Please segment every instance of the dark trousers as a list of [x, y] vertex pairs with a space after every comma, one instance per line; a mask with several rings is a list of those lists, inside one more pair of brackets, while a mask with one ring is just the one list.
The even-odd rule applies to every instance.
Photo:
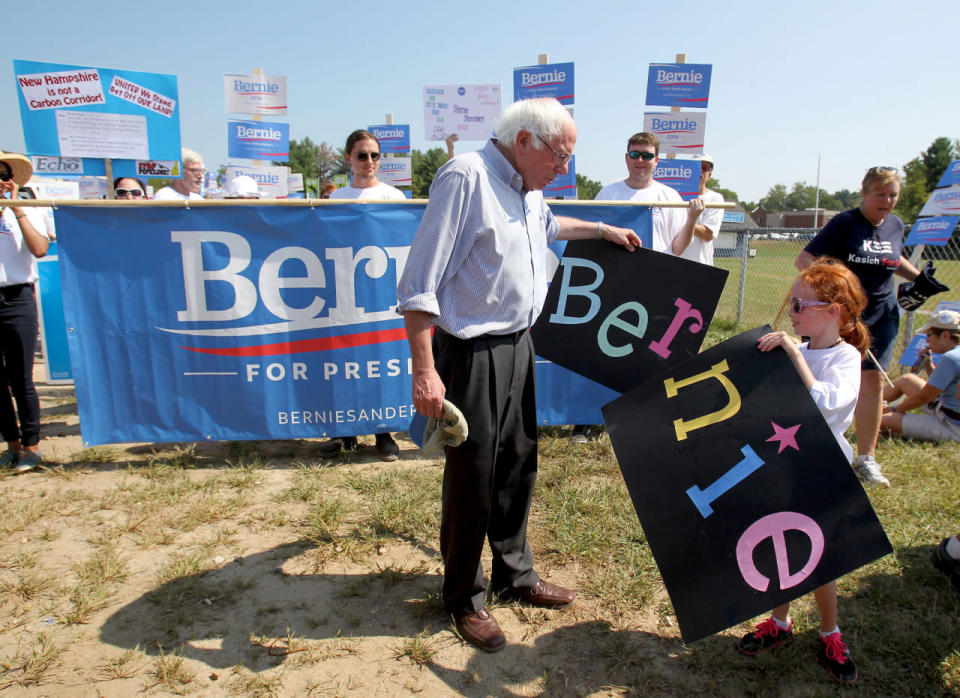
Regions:
[[[24, 447], [39, 444], [40, 428], [40, 412], [38, 396], [33, 381], [33, 363], [37, 340], [38, 322], [33, 284], [0, 287], [0, 433], [5, 441], [21, 440]], [[16, 414], [10, 394], [16, 402]], [[16, 422], [19, 414], [20, 428]]]
[[443, 486], [440, 543], [445, 567], [442, 594], [447, 611], [477, 611], [483, 608], [486, 586], [480, 558], [486, 538], [492, 550], [491, 585], [494, 591], [535, 586], [538, 581], [526, 535], [527, 520], [537, 472], [537, 445], [533, 343], [529, 332], [501, 337], [487, 336], [463, 341], [439, 330], [435, 333], [433, 347], [438, 374], [445, 384], [446, 398], [460, 408], [466, 418], [469, 435], [465, 442], [456, 448], [447, 447]]

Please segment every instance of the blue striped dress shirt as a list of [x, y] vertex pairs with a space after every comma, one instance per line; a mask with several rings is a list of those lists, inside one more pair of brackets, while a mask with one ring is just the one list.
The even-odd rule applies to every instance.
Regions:
[[547, 245], [558, 237], [559, 225], [544, 200], [541, 191], [524, 191], [521, 177], [491, 139], [480, 151], [455, 157], [438, 171], [430, 187], [430, 197], [398, 285], [398, 312], [421, 311], [434, 316], [434, 324], [463, 340], [485, 334], [507, 334], [531, 327], [541, 311], [547, 290]]

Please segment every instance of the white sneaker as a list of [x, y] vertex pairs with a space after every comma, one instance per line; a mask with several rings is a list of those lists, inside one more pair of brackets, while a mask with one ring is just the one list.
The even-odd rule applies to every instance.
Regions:
[[854, 459], [853, 467], [860, 480], [870, 486], [879, 484], [889, 488], [890, 485], [889, 480], [882, 473], [879, 465], [872, 455], [860, 455]]

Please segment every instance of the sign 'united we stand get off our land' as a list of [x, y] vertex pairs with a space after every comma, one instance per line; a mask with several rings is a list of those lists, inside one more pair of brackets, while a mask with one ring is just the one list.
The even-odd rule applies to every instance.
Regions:
[[755, 344], [768, 327], [754, 329], [697, 354], [718, 302], [726, 271], [642, 249], [630, 255], [614, 247], [570, 242], [553, 281], [541, 317], [533, 331], [538, 354], [624, 394], [603, 407], [603, 415], [627, 488], [672, 602], [684, 641], [690, 642], [711, 635], [803, 595], [892, 551], [869, 501], [833, 435], [784, 350], [760, 352]]

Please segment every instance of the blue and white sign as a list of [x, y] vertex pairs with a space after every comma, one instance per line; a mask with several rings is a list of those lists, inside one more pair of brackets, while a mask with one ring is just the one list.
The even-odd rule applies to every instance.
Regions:
[[743, 211], [724, 211], [722, 222], [725, 223], [730, 223], [741, 224], [745, 222], [745, 215]]
[[921, 216], [944, 216], [960, 214], [960, 185], [955, 185], [948, 187], [934, 190], [930, 195], [918, 215]]
[[278, 161], [287, 161], [289, 157], [289, 124], [277, 122], [228, 120], [228, 158], [245, 158], [259, 160], [266, 159]]
[[557, 176], [543, 191], [544, 197], [550, 198], [555, 197], [567, 199], [577, 199], [576, 172], [575, 155], [569, 160], [567, 173]]
[[73, 381], [67, 341], [67, 332], [64, 313], [57, 242], [51, 242], [47, 255], [37, 261], [39, 294], [38, 299], [40, 328], [44, 362], [49, 383], [67, 383]]
[[649, 65], [646, 99], [646, 105], [651, 106], [686, 107], [707, 108], [710, 88], [712, 65], [706, 64], [697, 64], [655, 63]]
[[[406, 429], [412, 419], [410, 360], [403, 320], [395, 311], [397, 283], [425, 205], [369, 203], [298, 207], [261, 205], [245, 207], [149, 207], [111, 208], [59, 206], [57, 212], [63, 294], [83, 438], [87, 444], [148, 441], [279, 439], [353, 435]], [[599, 423], [601, 407], [612, 395], [571, 374], [554, 380], [538, 368], [541, 423]], [[648, 247], [651, 240], [651, 210], [640, 206], [586, 206], [552, 204], [553, 211], [634, 229]], [[556, 251], [551, 267], [560, 264]]]
[[704, 144], [706, 113], [700, 112], [668, 112], [664, 113], [644, 113], [644, 131], [655, 134], [660, 139], [660, 146], [659, 150], [661, 154], [699, 154], [703, 152]]
[[938, 183], [936, 188], [940, 188], [960, 184], [960, 160], [953, 160], [945, 171]]
[[514, 69], [514, 101], [535, 98], [546, 98], [551, 97], [557, 99], [561, 104], [570, 105], [574, 104], [574, 62], [519, 67]]
[[953, 231], [960, 220], [960, 216], [942, 216], [931, 218], [921, 218], [916, 220], [912, 226], [904, 245], [911, 245], [922, 244], [936, 246], [945, 246], [949, 241]]
[[398, 187], [412, 185], [412, 159], [409, 157], [385, 157], [380, 159], [380, 164], [377, 176], [379, 180], [391, 186]]
[[180, 155], [180, 119], [176, 76], [170, 75], [19, 60], [13, 60], [26, 149], [32, 155], [90, 158], [155, 159], [179, 160]]
[[661, 159], [655, 169], [652, 177], [657, 181], [676, 190], [685, 201], [699, 196], [699, 178], [701, 170], [700, 161], [692, 160], [675, 159], [671, 160]]
[[410, 128], [409, 124], [394, 124], [392, 125], [374, 125], [368, 126], [367, 130], [374, 134], [378, 139], [382, 153], [393, 154], [399, 154], [410, 155]]
[[225, 189], [228, 183], [237, 177], [243, 175], [250, 176], [256, 181], [262, 198], [286, 198], [289, 192], [288, 183], [289, 169], [284, 166], [261, 166], [231, 165], [226, 168], [223, 185]]
[[283, 116], [287, 114], [287, 86], [286, 77], [258, 74], [225, 74], [224, 79], [225, 103], [227, 113]]

